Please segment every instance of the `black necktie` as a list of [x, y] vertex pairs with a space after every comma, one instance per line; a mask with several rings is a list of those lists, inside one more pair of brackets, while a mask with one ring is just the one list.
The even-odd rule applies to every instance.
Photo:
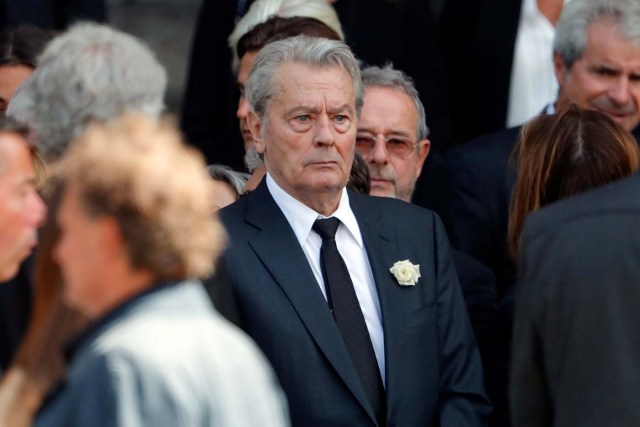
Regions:
[[332, 310], [334, 318], [358, 374], [380, 424], [384, 425], [385, 404], [384, 391], [377, 362], [367, 327], [348, 271], [345, 263], [337, 248], [335, 237], [336, 232], [340, 224], [340, 220], [336, 218], [316, 219], [312, 229], [322, 237], [321, 258], [321, 268], [326, 287], [327, 299]]

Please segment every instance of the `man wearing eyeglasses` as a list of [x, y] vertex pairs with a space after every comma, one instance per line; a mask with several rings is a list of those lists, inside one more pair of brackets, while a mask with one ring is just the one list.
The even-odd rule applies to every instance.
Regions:
[[[395, 198], [410, 202], [419, 176], [430, 148], [425, 110], [418, 93], [411, 79], [401, 71], [388, 65], [383, 68], [373, 66], [362, 69], [362, 78], [365, 89], [364, 103], [361, 112], [356, 139], [356, 145], [369, 167], [371, 175], [371, 195]], [[488, 344], [496, 307], [495, 275], [480, 263], [462, 252], [452, 249], [452, 257], [459, 279], [466, 305], [481, 353]]]
[[[362, 70], [362, 77], [365, 88], [365, 97], [358, 127], [356, 145], [369, 166], [371, 174], [371, 195], [396, 198], [410, 202], [414, 188], [430, 149], [430, 142], [427, 138], [428, 130], [425, 119], [425, 110], [411, 81], [401, 72], [388, 65], [384, 68], [368, 67]], [[385, 143], [379, 144], [379, 139]]]

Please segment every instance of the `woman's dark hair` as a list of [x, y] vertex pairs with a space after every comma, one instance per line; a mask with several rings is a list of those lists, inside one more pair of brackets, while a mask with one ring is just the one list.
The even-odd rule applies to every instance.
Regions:
[[522, 128], [520, 139], [512, 156], [512, 160], [517, 162], [517, 178], [510, 206], [508, 231], [509, 251], [513, 259], [518, 259], [521, 234], [528, 214], [548, 204], [628, 176], [635, 172], [640, 164], [640, 154], [637, 142], [632, 135], [607, 116], [596, 111], [583, 110], [573, 105], [558, 115], [544, 115], [537, 117]]
[[0, 66], [5, 65], [22, 65], [36, 68], [37, 64], [37, 59], [54, 35], [50, 32], [31, 25], [24, 25], [16, 28], [3, 30], [0, 34]]
[[296, 17], [284, 18], [275, 16], [264, 22], [256, 25], [239, 39], [237, 46], [238, 57], [241, 58], [249, 51], [258, 51], [268, 44], [272, 42], [300, 35], [306, 35], [312, 37], [320, 37], [335, 40], [340, 40], [340, 36], [336, 32], [323, 22], [315, 18], [295, 16]]

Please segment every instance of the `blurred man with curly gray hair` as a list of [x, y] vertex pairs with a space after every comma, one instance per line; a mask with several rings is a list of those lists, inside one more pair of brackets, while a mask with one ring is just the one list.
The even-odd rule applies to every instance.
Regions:
[[93, 120], [104, 121], [111, 119], [127, 111], [134, 111], [157, 117], [164, 108], [163, 100], [167, 81], [166, 72], [150, 50], [134, 37], [117, 31], [107, 26], [86, 23], [77, 25], [51, 42], [40, 57], [39, 67], [18, 92], [9, 108], [8, 114], [28, 123], [38, 134], [38, 146], [45, 160], [52, 161], [61, 156], [71, 141]]

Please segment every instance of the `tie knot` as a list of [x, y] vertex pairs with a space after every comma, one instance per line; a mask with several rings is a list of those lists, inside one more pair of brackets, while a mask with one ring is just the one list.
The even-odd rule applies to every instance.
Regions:
[[334, 238], [337, 230], [340, 224], [340, 219], [333, 217], [325, 219], [317, 219], [313, 225], [312, 229], [321, 236], [323, 240], [330, 238]]

